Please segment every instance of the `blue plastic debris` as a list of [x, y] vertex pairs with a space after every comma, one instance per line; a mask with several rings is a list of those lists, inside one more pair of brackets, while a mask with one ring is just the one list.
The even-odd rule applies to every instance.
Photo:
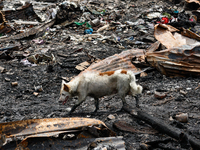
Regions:
[[132, 36], [127, 39], [131, 40], [134, 40], [134, 37]]
[[93, 33], [93, 29], [91, 27], [90, 29], [86, 29], [84, 32], [84, 34], [92, 34]]
[[175, 11], [173, 12], [175, 13], [179, 13], [179, 11], [177, 10]]

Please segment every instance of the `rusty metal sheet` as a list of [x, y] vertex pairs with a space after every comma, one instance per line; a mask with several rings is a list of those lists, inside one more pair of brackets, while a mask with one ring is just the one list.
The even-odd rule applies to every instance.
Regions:
[[84, 71], [81, 73], [88, 71], [95, 71], [100, 72], [113, 71], [121, 69], [127, 70], [131, 70], [132, 71], [136, 74], [141, 73], [143, 70], [141, 68], [135, 67], [137, 66], [133, 64], [134, 60], [138, 62], [139, 63], [145, 63], [145, 59], [144, 50], [140, 49], [130, 49], [132, 50], [127, 50], [120, 53], [121, 54], [116, 54], [112, 56], [108, 57], [103, 60], [96, 63], [94, 63]]
[[84, 150], [103, 149], [103, 148], [106, 149], [125, 150], [125, 143], [122, 136], [116, 136], [118, 137], [114, 137], [94, 138], [88, 138], [72, 140], [66, 140], [59, 138], [34, 138], [28, 139], [17, 145], [15, 143], [8, 145], [3, 146], [2, 149], [3, 150], [8, 150], [6, 149], [13, 150], [19, 149], [23, 150], [27, 149], [28, 150], [47, 150], [45, 149], [52, 150], [63, 150], [61, 149], [70, 150]]
[[154, 35], [156, 39], [162, 43], [165, 47], [170, 48], [177, 46], [179, 46], [179, 45], [171, 32], [171, 31], [168, 30], [168, 28], [162, 28], [164, 27], [159, 24], [157, 24], [156, 26], [155, 24], [154, 31]]
[[181, 33], [182, 35], [190, 38], [195, 39], [199, 41], [200, 41], [200, 36], [199, 35], [195, 33], [190, 30], [186, 29], [183, 28], [183, 31]]
[[161, 44], [158, 40], [157, 42], [153, 43], [146, 51], [146, 53], [151, 53], [155, 51], [156, 50], [158, 50]]
[[76, 117], [74, 118], [58, 118], [40, 119], [35, 119], [18, 121], [5, 123], [1, 123], [0, 126], [0, 134], [5, 134], [7, 138], [8, 137], [25, 136], [26, 136], [34, 134], [44, 133], [48, 132], [59, 131], [81, 128], [85, 126], [98, 125], [100, 124], [106, 126], [102, 121], [94, 119], [86, 118], [80, 118]]
[[179, 47], [167, 49], [166, 50], [156, 51], [148, 53], [146, 53], [146, 58], [147, 60], [151, 65], [152, 66], [158, 69], [161, 73], [166, 75], [169, 76], [191, 76], [189, 75], [195, 76], [199, 76], [200, 74], [200, 44], [198, 45], [183, 45]]
[[[156, 39], [162, 43], [166, 48], [170, 48], [177, 47], [184, 45], [192, 44], [197, 43], [200, 38], [196, 35], [192, 34], [192, 32], [187, 31], [189, 30], [184, 30], [182, 33], [183, 35], [180, 34], [174, 31], [177, 31], [175, 30], [170, 29], [169, 25], [165, 25], [165, 26], [161, 24], [156, 24], [158, 25], [155, 25], [154, 35]], [[189, 36], [191, 38], [188, 38]], [[174, 32], [176, 33], [171, 33]], [[186, 37], [187, 35], [188, 37]], [[184, 35], [186, 36], [183, 36]], [[195, 40], [196, 39], [198, 40]]]
[[185, 0], [185, 2], [190, 3], [195, 3], [200, 5], [200, 1], [198, 0]]
[[200, 1], [198, 0], [185, 0], [185, 10], [198, 10], [200, 6]]
[[12, 29], [9, 25], [4, 22], [0, 24], [0, 34], [3, 33], [8, 33], [12, 31]]
[[8, 25], [6, 20], [5, 17], [5, 16], [2, 12], [1, 10], [0, 12], [0, 18], [2, 19], [0, 19], [2, 23], [0, 25], [0, 33], [8, 33], [12, 31], [13, 29]]
[[6, 139], [10, 139], [17, 138], [19, 137], [23, 139], [23, 138], [38, 137], [47, 137], [58, 134], [63, 133], [67, 131], [78, 130], [80, 130], [85, 127], [92, 126], [101, 126], [96, 129], [107, 131], [107, 136], [114, 136], [115, 134], [114, 132], [107, 128], [105, 124], [102, 121], [94, 119], [86, 118], [82, 118], [77, 117], [73, 118], [58, 118], [40, 119], [36, 119], [17, 121], [5, 123], [0, 123], [0, 135], [5, 135]]

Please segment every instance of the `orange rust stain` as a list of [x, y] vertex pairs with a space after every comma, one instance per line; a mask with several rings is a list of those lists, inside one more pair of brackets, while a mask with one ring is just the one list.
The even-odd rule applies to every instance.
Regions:
[[115, 71], [106, 71], [108, 72], [99, 73], [100, 76], [108, 75], [109, 76], [113, 74], [114, 74]]
[[127, 71], [126, 70], [122, 70], [121, 73], [122, 74], [127, 74]]
[[69, 85], [64, 84], [64, 86], [63, 90], [67, 92], [69, 92], [69, 87], [70, 89]]
[[28, 146], [28, 142], [27, 141], [23, 141], [19, 144], [24, 147], [24, 148]]

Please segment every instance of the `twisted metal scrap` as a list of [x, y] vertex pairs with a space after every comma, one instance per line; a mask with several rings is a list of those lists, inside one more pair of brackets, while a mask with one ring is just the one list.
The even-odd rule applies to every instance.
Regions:
[[0, 20], [2, 23], [0, 25], [0, 33], [8, 33], [12, 30], [10, 26], [8, 25], [6, 20], [5, 15], [1, 10], [0, 12]]
[[184, 45], [182, 46], [168, 49], [160, 51], [148, 52], [146, 54], [146, 58], [149, 63], [163, 74], [167, 75], [168, 76], [191, 76], [189, 75], [195, 76], [199, 76], [200, 74], [200, 45]]
[[0, 133], [0, 137], [2, 137], [1, 135], [5, 135], [6, 138], [10, 138], [19, 137], [24, 138], [24, 140], [31, 137], [48, 137], [60, 134], [61, 133], [65, 133], [66, 131], [81, 130], [85, 127], [92, 126], [101, 126], [97, 129], [103, 130], [107, 130], [110, 137], [111, 136], [115, 136], [115, 133], [106, 127], [106, 126], [102, 121], [94, 119], [86, 118], [81, 118], [76, 117], [72, 118], [59, 118], [39, 119], [35, 119], [18, 121], [5, 123], [0, 123]]
[[[0, 134], [5, 134], [7, 138], [12, 137], [22, 136], [26, 136], [44, 134], [48, 135], [48, 133], [50, 133], [50, 137], [52, 132], [60, 132], [68, 130], [77, 129], [79, 129], [86, 126], [99, 125], [103, 125], [105, 128], [106, 126], [102, 121], [94, 119], [86, 118], [80, 118], [76, 117], [74, 118], [59, 118], [39, 119], [35, 119], [18, 121], [5, 123], [1, 123], [0, 126]], [[113, 132], [111, 134], [115, 135], [113, 133]]]
[[[168, 76], [199, 76], [200, 74], [200, 42], [198, 41], [200, 38], [198, 35], [188, 30], [183, 29], [182, 35], [181, 35], [177, 33], [171, 34], [176, 31], [176, 29], [170, 30], [171, 27], [167, 25], [164, 26], [159, 24], [155, 26], [155, 30], [154, 32], [155, 38], [159, 41], [155, 43], [149, 48], [149, 51], [145, 54], [146, 58], [149, 63], [163, 74], [167, 75]], [[158, 49], [160, 44], [163, 44], [167, 49], [159, 51], [155, 51]]]
[[130, 70], [134, 72], [136, 74], [142, 71], [141, 69], [136, 67], [132, 62], [132, 59], [137, 57], [138, 61], [143, 62], [145, 61], [144, 52], [144, 50], [140, 49], [130, 49], [132, 50], [127, 50], [120, 53], [121, 54], [116, 54], [112, 56], [108, 57], [105, 59], [97, 63], [95, 63], [93, 64], [84, 71], [82, 72], [91, 71], [104, 72], [111, 71], [120, 70], [118, 69]]

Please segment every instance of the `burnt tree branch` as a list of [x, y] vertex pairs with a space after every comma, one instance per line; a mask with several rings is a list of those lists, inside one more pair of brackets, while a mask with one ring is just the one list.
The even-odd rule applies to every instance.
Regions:
[[200, 141], [189, 135], [174, 127], [165, 123], [164, 122], [163, 120], [156, 118], [150, 115], [144, 111], [136, 108], [134, 108], [126, 104], [123, 107], [124, 110], [129, 113], [134, 117], [143, 121], [152, 126], [152, 128], [153, 128], [161, 133], [167, 134], [169, 136], [173, 138], [182, 142], [183, 139], [181, 137], [183, 137], [183, 133], [185, 138], [184, 139], [188, 139], [188, 141], [194, 150], [195, 149], [199, 149], [200, 147]]

